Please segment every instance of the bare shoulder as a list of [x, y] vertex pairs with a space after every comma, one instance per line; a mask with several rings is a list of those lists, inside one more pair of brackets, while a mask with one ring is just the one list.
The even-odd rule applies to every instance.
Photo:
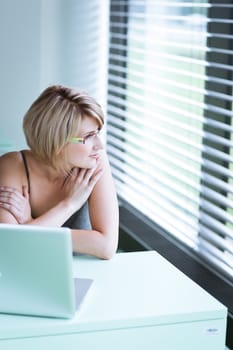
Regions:
[[5, 154], [0, 157], [0, 185], [5, 186], [11, 186], [16, 188], [21, 187], [23, 176], [24, 178], [24, 172], [22, 158], [20, 152], [16, 151], [14, 152], [10, 152]]
[[3, 172], [6, 166], [8, 171], [9, 169], [7, 168], [12, 168], [16, 167], [22, 162], [22, 158], [20, 154], [20, 152], [17, 151], [13, 152], [6, 153], [1, 156], [0, 157], [0, 167]]

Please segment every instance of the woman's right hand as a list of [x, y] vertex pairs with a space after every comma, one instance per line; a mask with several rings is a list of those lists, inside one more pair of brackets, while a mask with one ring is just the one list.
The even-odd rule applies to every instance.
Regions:
[[64, 200], [68, 202], [73, 207], [74, 211], [78, 210], [86, 202], [90, 195], [95, 185], [98, 181], [103, 173], [103, 168], [99, 163], [93, 168], [89, 169], [77, 168], [73, 168], [72, 171], [66, 178], [63, 185], [63, 189], [65, 193], [65, 197]]
[[31, 209], [29, 201], [29, 195], [27, 186], [22, 186], [22, 193], [16, 189], [12, 187], [6, 186], [0, 186], [0, 206], [9, 212], [15, 217], [16, 221], [20, 224], [24, 224], [28, 222], [32, 219], [31, 214]]

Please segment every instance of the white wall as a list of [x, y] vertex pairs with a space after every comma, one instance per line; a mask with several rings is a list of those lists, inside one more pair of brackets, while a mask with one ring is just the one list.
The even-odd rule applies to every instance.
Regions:
[[107, 20], [109, 0], [9, 0], [0, 0], [0, 43], [1, 47], [0, 64], [0, 153], [5, 150], [4, 145], [9, 144], [14, 149], [20, 149], [26, 147], [22, 129], [22, 119], [27, 109], [40, 92], [48, 85], [58, 83], [73, 86], [78, 86], [86, 90], [92, 95], [105, 107], [106, 95], [107, 60], [108, 26]]
[[60, 47], [61, 68], [60, 66], [61, 79], [64, 83], [72, 86], [77, 85], [87, 90], [92, 95], [99, 100], [106, 90], [107, 49], [108, 37], [105, 32], [108, 31], [108, 1], [104, 0], [66, 0], [61, 3], [62, 23], [60, 35], [62, 44]]

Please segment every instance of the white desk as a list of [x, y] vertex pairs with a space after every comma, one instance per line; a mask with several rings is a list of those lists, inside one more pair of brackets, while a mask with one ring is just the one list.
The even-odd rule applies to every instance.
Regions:
[[154, 252], [118, 253], [111, 261], [104, 261], [85, 256], [74, 258], [74, 275], [78, 277], [86, 277], [95, 279], [93, 285], [79, 311], [72, 320], [67, 320], [31, 317], [0, 315], [0, 350], [7, 350], [65, 350], [89, 349], [102, 350], [135, 350], [140, 349], [147, 350], [151, 349], [166, 350], [224, 350], [227, 311], [225, 307], [158, 254]]

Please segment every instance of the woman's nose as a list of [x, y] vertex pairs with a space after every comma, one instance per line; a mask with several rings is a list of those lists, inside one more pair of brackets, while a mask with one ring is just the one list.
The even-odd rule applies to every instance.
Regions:
[[94, 145], [94, 149], [98, 150], [99, 149], [103, 149], [104, 148], [103, 145], [101, 138], [97, 135], [96, 134]]

